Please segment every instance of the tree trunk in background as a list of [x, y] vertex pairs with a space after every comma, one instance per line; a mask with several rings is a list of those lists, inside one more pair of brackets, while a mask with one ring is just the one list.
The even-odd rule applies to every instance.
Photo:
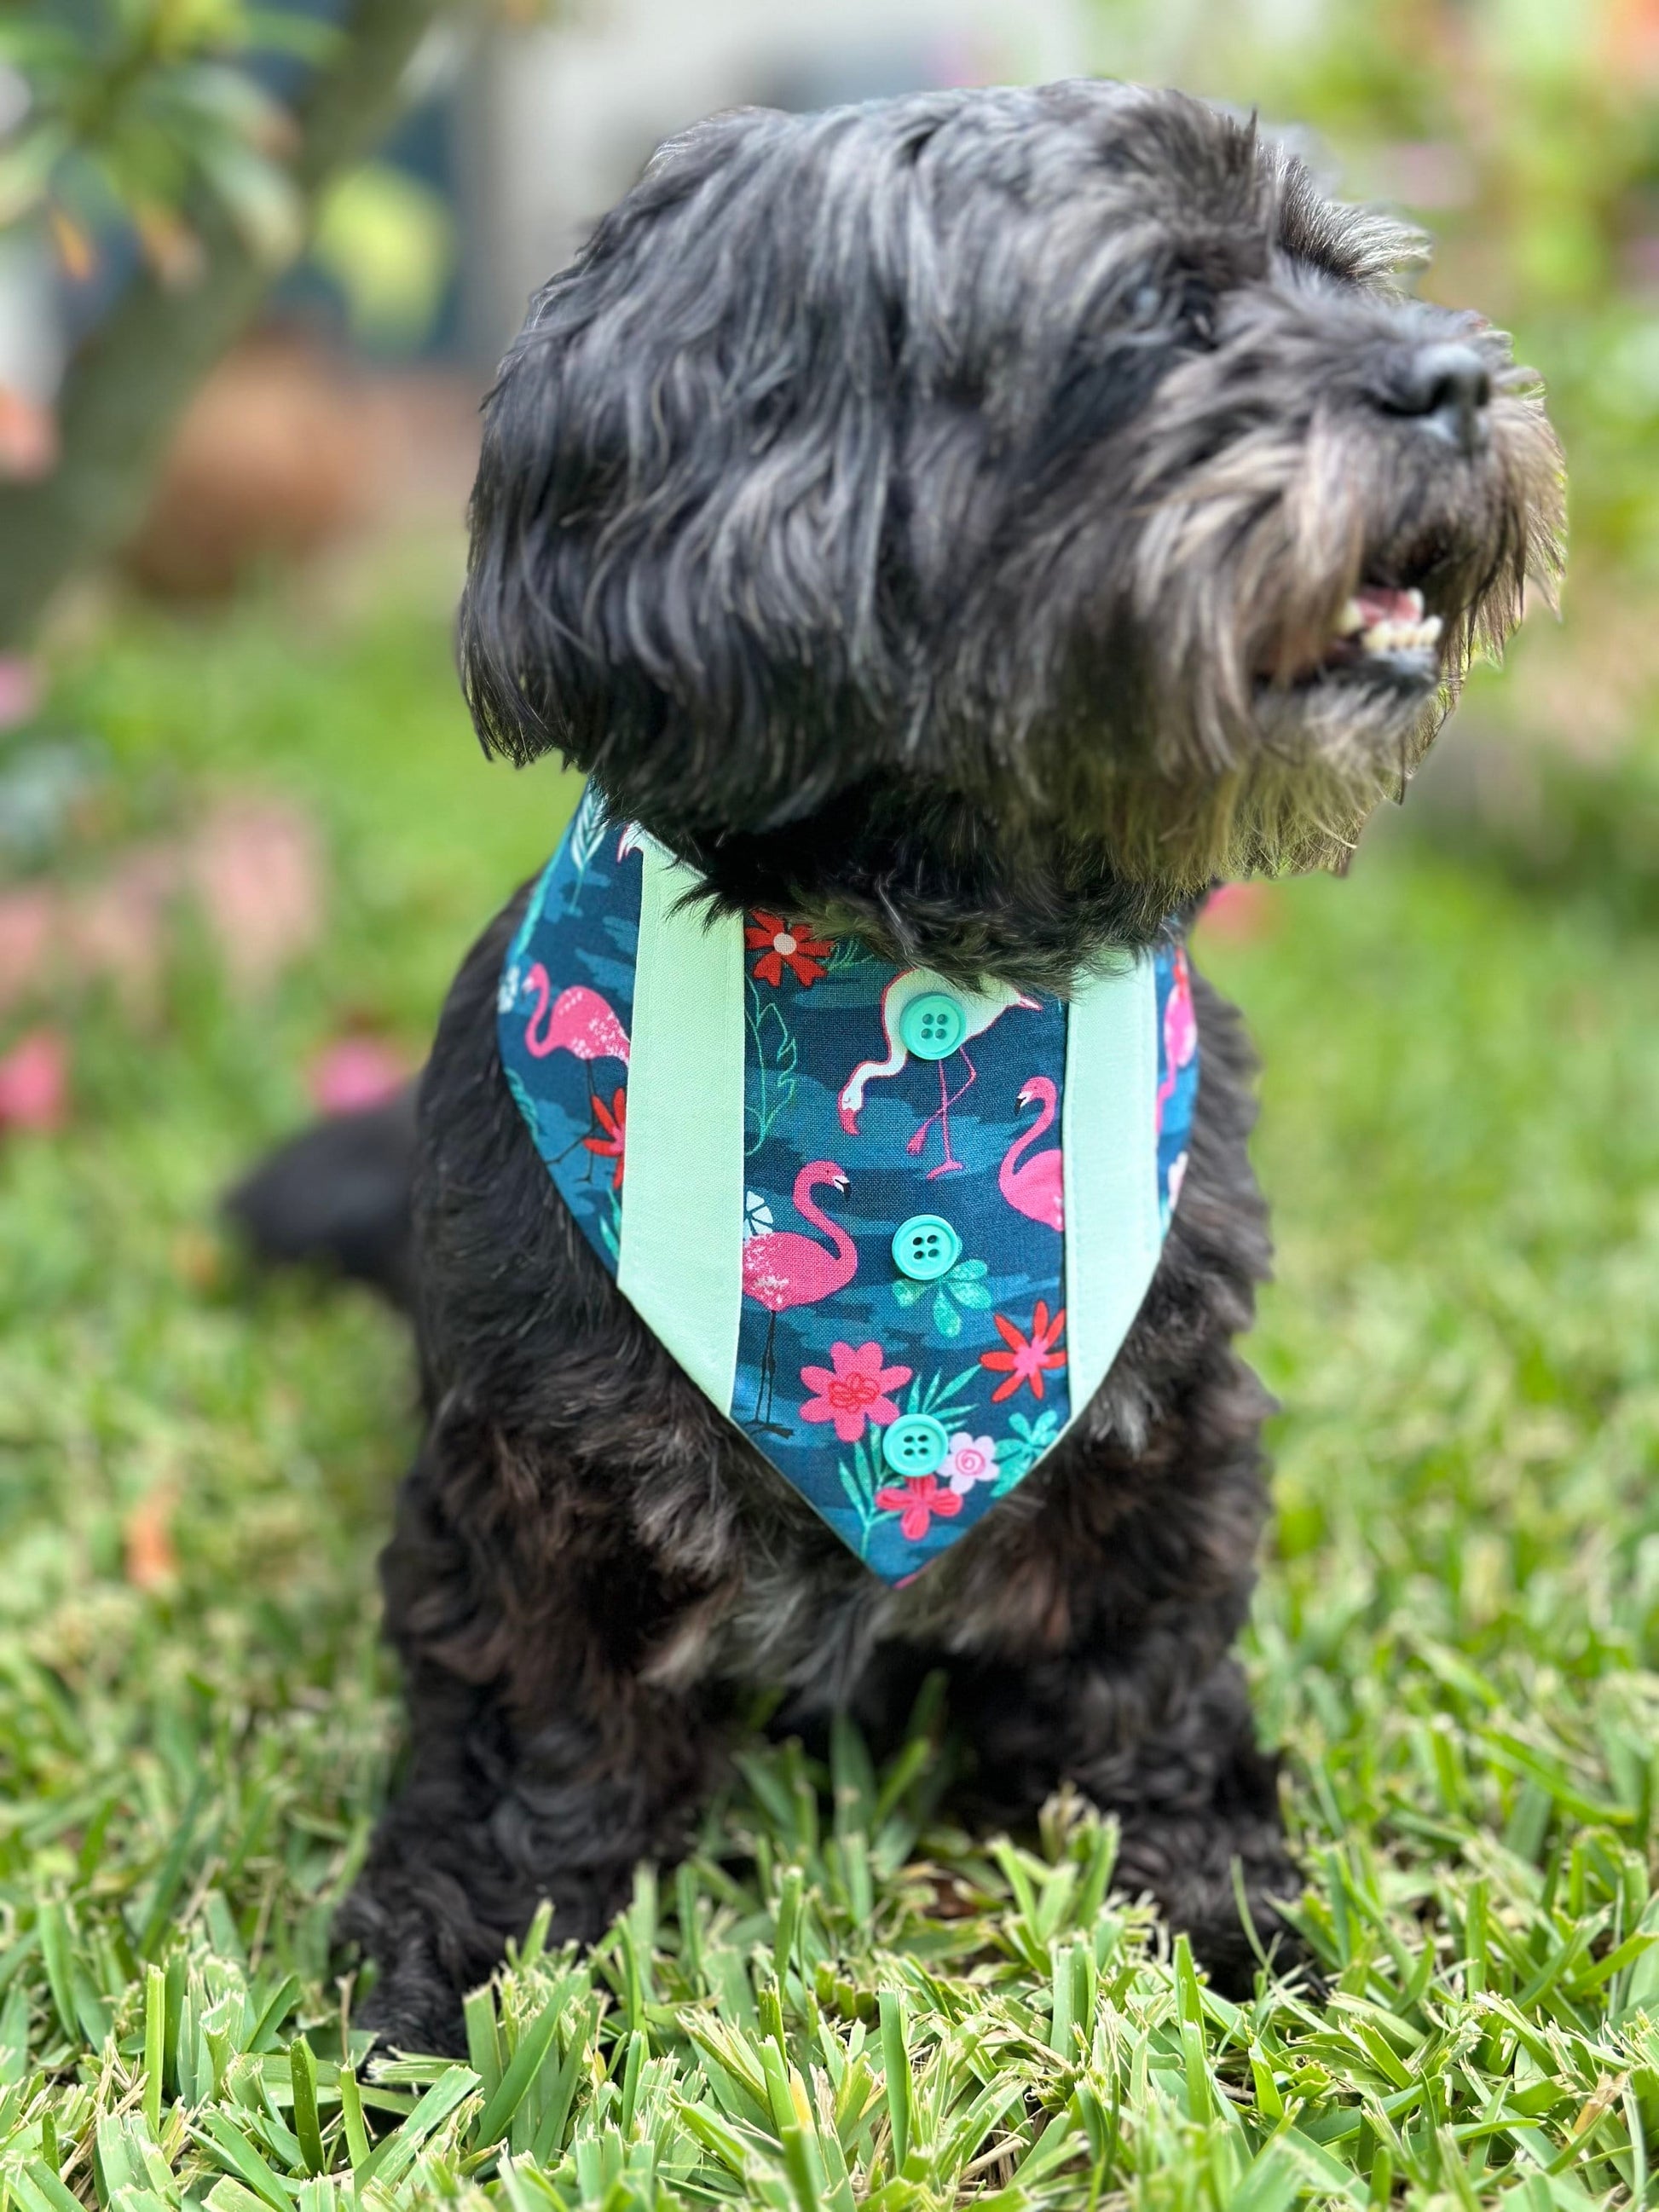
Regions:
[[[0, 651], [22, 647], [57, 589], [72, 573], [113, 550], [137, 526], [150, 483], [183, 410], [205, 374], [252, 320], [271, 282], [270, 274], [216, 206], [197, 225], [206, 257], [202, 276], [186, 289], [169, 291], [145, 268], [71, 363], [59, 401], [60, 459], [52, 474], [34, 483], [0, 486]], [[404, 68], [441, 5], [441, 0], [359, 0], [348, 15], [339, 51], [315, 76], [299, 111], [300, 142], [289, 168], [309, 210], [331, 177], [372, 150], [393, 117]]]

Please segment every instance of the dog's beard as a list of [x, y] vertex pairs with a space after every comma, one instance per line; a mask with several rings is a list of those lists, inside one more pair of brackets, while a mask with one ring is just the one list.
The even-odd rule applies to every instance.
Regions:
[[[1131, 658], [1143, 722], [1137, 744], [1073, 745], [1066, 813], [1099, 821], [1120, 869], [1194, 894], [1218, 878], [1345, 866], [1364, 822], [1384, 799], [1398, 799], [1452, 707], [1476, 655], [1497, 656], [1522, 615], [1528, 583], [1553, 595], [1563, 522], [1560, 451], [1525, 372], [1504, 370], [1490, 410], [1488, 447], [1476, 459], [1439, 452], [1425, 439], [1415, 456], [1398, 439], [1317, 414], [1304, 436], [1268, 428], [1237, 441], [1170, 487], [1158, 482], [1156, 424], [1139, 500], [1144, 514], [1133, 567]], [[1177, 374], [1158, 404], [1177, 414], [1183, 402]]]

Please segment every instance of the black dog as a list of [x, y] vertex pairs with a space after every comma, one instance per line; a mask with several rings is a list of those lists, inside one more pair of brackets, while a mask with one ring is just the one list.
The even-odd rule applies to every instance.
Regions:
[[[1391, 275], [1418, 242], [1389, 222], [1328, 203], [1302, 166], [1240, 123], [1183, 97], [1082, 82], [1031, 90], [939, 94], [819, 115], [734, 114], [676, 139], [535, 305], [489, 400], [460, 635], [465, 685], [485, 748], [523, 763], [551, 748], [588, 771], [610, 805], [697, 871], [715, 910], [764, 909], [961, 984], [1067, 994], [1111, 949], [1153, 947], [1219, 876], [1340, 864], [1372, 806], [1404, 788], [1477, 645], [1498, 646], [1558, 556], [1559, 458], [1543, 413], [1496, 332], [1402, 295]], [[1224, 1984], [1249, 1978], [1232, 1867], [1263, 1933], [1295, 1880], [1231, 1643], [1247, 1612], [1265, 1505], [1259, 1387], [1231, 1348], [1268, 1263], [1264, 1212], [1248, 1164], [1249, 1054], [1233, 1012], [1200, 988], [1203, 1073], [1187, 1178], [1152, 1285], [1103, 1387], [1030, 1480], [908, 1588], [879, 1583], [680, 1370], [578, 1235], [509, 1094], [497, 1048], [495, 994], [523, 894], [474, 948], [450, 997], [420, 1097], [413, 1273], [429, 1426], [384, 1564], [389, 1627], [406, 1668], [411, 1764], [340, 1923], [380, 1964], [368, 2015], [393, 2043], [453, 2040], [460, 1999], [546, 1896], [562, 1936], [595, 1938], [625, 1895], [635, 1863], [679, 1853], [738, 1690], [778, 1686], [800, 1725], [844, 1705], [879, 1735], [931, 1668], [945, 1668], [981, 1818], [1017, 1820], [1068, 1778], [1121, 1820], [1121, 1882], [1152, 1892]], [[240, 1210], [269, 1235], [295, 1180], [329, 1174], [328, 1133], [244, 1190]], [[395, 1205], [374, 1268], [398, 1277]]]

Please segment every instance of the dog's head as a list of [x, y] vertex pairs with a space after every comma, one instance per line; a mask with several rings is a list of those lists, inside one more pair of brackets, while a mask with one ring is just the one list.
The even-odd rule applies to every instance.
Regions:
[[553, 746], [594, 773], [618, 805], [706, 868], [722, 893], [862, 921], [904, 951], [939, 949], [922, 914], [981, 905], [981, 949], [995, 956], [996, 904], [1085, 905], [1092, 885], [1130, 934], [1222, 874], [1331, 862], [1426, 748], [1477, 646], [1497, 647], [1517, 619], [1526, 580], [1553, 580], [1561, 518], [1560, 456], [1530, 381], [1485, 323], [1408, 299], [1394, 279], [1419, 242], [1391, 222], [1325, 200], [1304, 166], [1240, 121], [1183, 96], [1080, 82], [1038, 89], [936, 94], [804, 118], [750, 112], [715, 119], [665, 146], [574, 264], [544, 289], [489, 399], [461, 631], [465, 683], [484, 744], [522, 761]]

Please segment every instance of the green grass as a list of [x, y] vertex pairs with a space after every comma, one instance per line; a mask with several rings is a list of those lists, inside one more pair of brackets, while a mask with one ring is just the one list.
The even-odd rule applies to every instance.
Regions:
[[[1659, 2160], [1659, 1900], [1654, 1884], [1659, 1612], [1659, 945], [1626, 933], [1596, 884], [1530, 896], [1393, 835], [1347, 880], [1286, 890], [1267, 938], [1206, 956], [1249, 1012], [1268, 1066], [1258, 1158], [1276, 1206], [1281, 1266], [1253, 1351], [1277, 1394], [1278, 1534], [1248, 1646], [1263, 1730], [1288, 1747], [1286, 1806], [1310, 1880], [1300, 1917], [1330, 1979], [1326, 2002], [1268, 1984], [1242, 2010], [1216, 1998], [1137, 1902], [1110, 1893], [1111, 1833], [1069, 1802], [1018, 1848], [956, 1833], [935, 1811], [948, 1760], [928, 1711], [899, 1765], [876, 1777], [848, 1735], [826, 1776], [789, 1751], [752, 1757], [678, 1877], [647, 1876], [609, 1942], [578, 1962], [543, 1928], [471, 2014], [470, 2063], [356, 2067], [326, 1929], [384, 1793], [398, 1735], [390, 1670], [377, 1648], [372, 1561], [412, 1427], [402, 1332], [356, 1295], [247, 1283], [213, 1256], [210, 1208], [221, 1182], [304, 1110], [298, 1068], [343, 1018], [371, 1018], [419, 1043], [468, 935], [555, 838], [570, 787], [482, 765], [456, 700], [439, 596], [411, 592], [302, 627], [275, 604], [198, 630], [125, 622], [69, 657], [55, 714], [109, 749], [111, 825], [173, 819], [214, 787], [252, 782], [315, 806], [338, 871], [330, 944], [264, 1001], [229, 992], [208, 945], [189, 947], [157, 1008], [79, 1004], [73, 1128], [0, 1152], [0, 2212], [212, 2204], [220, 2212], [491, 2199], [514, 2208], [738, 2204], [1236, 2207], [1516, 2203], [1518, 2212], [1650, 2197]], [[169, 1498], [178, 1571], [162, 1588], [137, 1588], [123, 1568], [134, 1519]]]

